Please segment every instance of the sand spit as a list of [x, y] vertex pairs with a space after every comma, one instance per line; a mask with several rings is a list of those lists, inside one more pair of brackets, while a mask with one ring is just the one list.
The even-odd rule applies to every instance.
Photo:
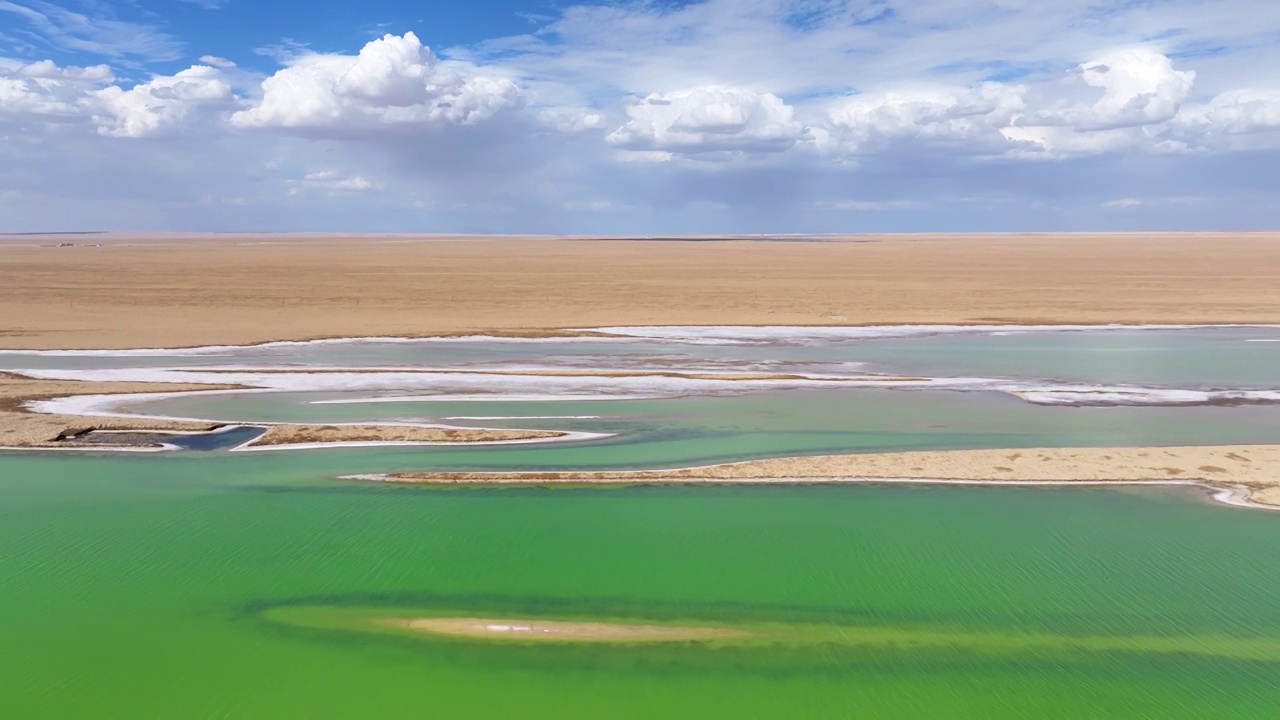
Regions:
[[578, 622], [525, 619], [447, 618], [394, 618], [381, 621], [385, 625], [431, 634], [513, 641], [546, 642], [682, 642], [744, 637], [746, 633], [722, 628], [623, 624], [592, 622]]
[[315, 236], [284, 241], [279, 235], [91, 239], [100, 247], [46, 248], [49, 238], [23, 237], [24, 246], [6, 246], [0, 254], [0, 317], [13, 319], [0, 334], [0, 348], [146, 348], [244, 344], [337, 337], [496, 334], [514, 337], [539, 336], [569, 328], [672, 325], [870, 325], [934, 324], [1280, 323], [1280, 294], [1274, 292], [1280, 260], [1280, 233], [1218, 233], [960, 234], [829, 236], [830, 242], [761, 242], [759, 238], [715, 242], [521, 237], [446, 242], [420, 237]]
[[[125, 432], [183, 435], [215, 432], [237, 424], [206, 420], [137, 416], [103, 411], [74, 414], [34, 412], [28, 407], [56, 399], [77, 398], [88, 400], [128, 396], [130, 400], [193, 392], [254, 391], [232, 385], [222, 386], [132, 382], [103, 382], [33, 379], [10, 373], [0, 373], [0, 448], [19, 449], [126, 451], [166, 449], [164, 442], [105, 446], [88, 440], [91, 435]], [[242, 423], [265, 428], [263, 435], [237, 448], [241, 450], [421, 444], [504, 443], [598, 438], [592, 434], [534, 430], [470, 428], [411, 423], [339, 424]]]
[[9, 373], [0, 373], [0, 447], [21, 448], [102, 448], [70, 439], [57, 440], [92, 430], [124, 430], [142, 432], [180, 431], [191, 432], [205, 432], [219, 429], [224, 423], [167, 419], [105, 417], [36, 413], [25, 408], [28, 403], [73, 395], [108, 393], [116, 394], [185, 392], [235, 389], [235, 386], [186, 385], [165, 383], [95, 382], [32, 379]]
[[398, 473], [355, 478], [405, 483], [622, 483], [647, 482], [782, 482], [891, 480], [925, 482], [1004, 483], [1121, 483], [1150, 482], [1203, 485], [1227, 493], [1217, 498], [1280, 509], [1280, 446], [1251, 446], [1023, 449], [900, 452], [768, 459], [704, 467], [654, 471], [488, 473]]
[[482, 429], [478, 428], [457, 428], [404, 424], [325, 425], [305, 424], [279, 424], [267, 426], [266, 433], [242, 448], [273, 448], [280, 449], [284, 446], [323, 446], [360, 444], [365, 447], [386, 444], [436, 444], [491, 443], [546, 440], [565, 438], [569, 433], [554, 431]]

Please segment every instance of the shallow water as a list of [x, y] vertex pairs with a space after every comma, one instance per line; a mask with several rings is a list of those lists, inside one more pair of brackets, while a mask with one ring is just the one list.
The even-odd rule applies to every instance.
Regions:
[[[1010, 488], [878, 485], [573, 488], [428, 488], [335, 481], [340, 474], [421, 469], [670, 467], [783, 455], [904, 449], [1273, 442], [1280, 432], [1280, 406], [1045, 408], [993, 390], [775, 389], [727, 395], [611, 401], [477, 402], [317, 405], [314, 400], [359, 397], [366, 391], [218, 395], [147, 402], [146, 411], [233, 420], [332, 422], [399, 419], [618, 433], [609, 440], [536, 446], [367, 448], [296, 452], [177, 452], [157, 455], [0, 453], [0, 713], [5, 717], [824, 717], [1269, 718], [1280, 705], [1280, 525], [1276, 513], [1220, 506], [1187, 488]], [[314, 346], [234, 351], [229, 357], [73, 358], [0, 355], [8, 367], [170, 367], [176, 364], [405, 363], [592, 364], [613, 352], [621, 366], [695, 362], [736, 370], [748, 363], [810, 368], [865, 361], [880, 371], [1190, 387], [1276, 388], [1279, 343], [1249, 343], [1262, 329], [1163, 333], [966, 336], [767, 346], [690, 346], [659, 342]], [[481, 617], [734, 628], [752, 639], [659, 643], [535, 644], [386, 632], [369, 618], [403, 616]]]
[[[1280, 645], [1280, 574], [1275, 573], [1280, 526], [1269, 513], [1218, 507], [1189, 492], [1102, 489], [902, 487], [647, 487], [616, 489], [425, 489], [324, 483], [316, 475], [256, 458], [238, 471], [176, 455], [144, 458], [3, 458], [0, 609], [7, 650], [0, 658], [0, 691], [9, 717], [375, 716], [738, 717], [1135, 717], [1265, 717], [1280, 701], [1275, 657], [1238, 650]], [[738, 647], [718, 644], [527, 646], [455, 639], [408, 638], [282, 622], [280, 611], [308, 606], [717, 624], [782, 627], [776, 643]], [[888, 643], [797, 642], [785, 635], [813, 625], [889, 634]]]
[[[870, 390], [785, 391], [729, 397], [698, 397], [656, 400], [526, 403], [442, 402], [371, 405], [314, 405], [315, 394], [230, 395], [176, 399], [141, 405], [146, 411], [214, 419], [290, 422], [420, 421], [482, 426], [617, 433], [612, 439], [582, 443], [380, 451], [379, 457], [403, 459], [417, 469], [589, 468], [678, 467], [775, 456], [930, 449], [1263, 443], [1274, 442], [1280, 423], [1280, 405], [1168, 408], [1155, 407], [1067, 408], [1035, 406], [1002, 393]], [[334, 449], [321, 452], [345, 466], [352, 451]], [[513, 417], [507, 420], [455, 420], [459, 417]]]

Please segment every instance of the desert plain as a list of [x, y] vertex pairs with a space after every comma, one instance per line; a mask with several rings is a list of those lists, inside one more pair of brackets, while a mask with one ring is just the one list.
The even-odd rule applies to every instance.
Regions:
[[574, 328], [627, 325], [752, 325], [1280, 323], [1280, 232], [1251, 233], [1145, 233], [962, 235], [879, 235], [633, 239], [629, 238], [279, 235], [122, 235], [0, 236], [0, 349], [179, 347], [341, 337], [490, 333], [547, 334]]

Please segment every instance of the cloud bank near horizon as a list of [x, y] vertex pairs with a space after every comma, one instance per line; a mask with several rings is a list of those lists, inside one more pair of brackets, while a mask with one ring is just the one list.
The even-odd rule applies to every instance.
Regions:
[[0, 59], [0, 232], [57, 229], [298, 229], [573, 232], [726, 232], [1274, 227], [1280, 219], [1280, 179], [1271, 169], [1280, 157], [1280, 80], [1264, 68], [1280, 66], [1280, 6], [1260, 8], [1246, 0], [1171, 0], [1086, 7], [1065, 1], [969, 0], [882, 1], [716, 0], [673, 6], [639, 3], [570, 6], [529, 33], [444, 49], [431, 48], [413, 31], [385, 33], [348, 52], [318, 52], [293, 41], [272, 49], [277, 67], [251, 68], [203, 51], [192, 65], [160, 73], [145, 68], [184, 56], [179, 42], [125, 26], [102, 38], [44, 6], [0, 1], [1, 11], [101, 62], [75, 65], [42, 58]]

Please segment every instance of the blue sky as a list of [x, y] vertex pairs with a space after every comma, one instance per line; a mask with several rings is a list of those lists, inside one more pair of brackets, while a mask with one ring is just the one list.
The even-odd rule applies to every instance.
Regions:
[[56, 229], [644, 233], [926, 231], [1272, 228], [1280, 223], [1280, 4], [1253, 0], [708, 0], [692, 2], [259, 2], [244, 0], [0, 0], [0, 232]]

